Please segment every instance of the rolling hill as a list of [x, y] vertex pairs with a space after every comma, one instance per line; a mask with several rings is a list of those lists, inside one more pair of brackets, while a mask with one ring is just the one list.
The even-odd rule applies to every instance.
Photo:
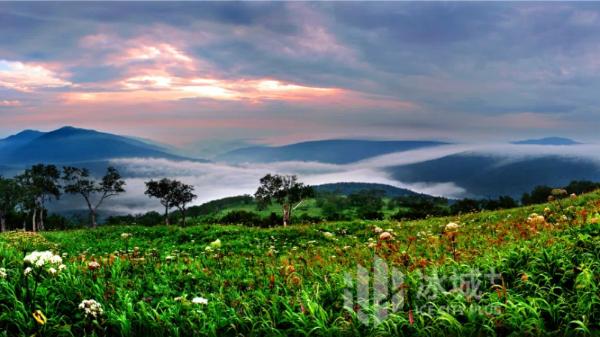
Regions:
[[380, 155], [391, 153], [411, 150], [442, 145], [448, 144], [447, 143], [435, 141], [380, 141], [358, 140], [322, 140], [297, 143], [281, 146], [259, 146], [243, 148], [231, 151], [217, 157], [216, 160], [231, 163], [263, 163], [287, 161], [312, 161], [335, 164], [347, 164]]

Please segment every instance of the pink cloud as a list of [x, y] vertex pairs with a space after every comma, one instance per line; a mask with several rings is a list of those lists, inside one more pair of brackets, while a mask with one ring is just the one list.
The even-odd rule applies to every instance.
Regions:
[[14, 61], [0, 60], [0, 86], [19, 91], [30, 92], [36, 89], [47, 88], [54, 88], [70, 86], [73, 84], [61, 78], [59, 74], [45, 65]]
[[16, 107], [21, 105], [21, 102], [17, 100], [0, 100], [0, 107]]

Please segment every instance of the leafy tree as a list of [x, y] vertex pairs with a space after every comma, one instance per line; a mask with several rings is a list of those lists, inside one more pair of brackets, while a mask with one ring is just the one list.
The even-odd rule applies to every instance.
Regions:
[[448, 206], [448, 200], [444, 198], [424, 196], [401, 196], [392, 200], [391, 204], [399, 208], [399, 210], [391, 217], [396, 220], [411, 219], [421, 219], [430, 216], [443, 216], [448, 215], [449, 211]]
[[528, 205], [535, 204], [544, 203], [548, 201], [548, 197], [551, 195], [552, 189], [550, 186], [541, 185], [536, 187], [529, 193], [524, 193], [521, 199], [521, 203], [524, 205]]
[[145, 194], [150, 197], [159, 198], [161, 205], [165, 206], [164, 220], [166, 225], [169, 225], [169, 209], [175, 205], [173, 205], [175, 196], [173, 193], [176, 188], [181, 184], [179, 181], [173, 180], [166, 178], [164, 178], [159, 181], [151, 180], [145, 183], [146, 185], [146, 189]]
[[465, 213], [476, 212], [480, 210], [481, 208], [480, 202], [477, 200], [467, 198], [456, 201], [451, 207], [451, 210], [453, 214], [460, 214]]
[[21, 195], [21, 191], [19, 186], [15, 180], [11, 179], [5, 179], [0, 176], [0, 232], [6, 231], [6, 220], [7, 216], [10, 212], [14, 210], [18, 203]]
[[68, 167], [63, 167], [63, 179], [66, 183], [64, 188], [66, 193], [75, 194], [80, 194], [84, 199], [88, 207], [89, 211], [90, 227], [97, 228], [96, 218], [98, 209], [105, 200], [121, 193], [125, 192], [124, 186], [125, 182], [115, 167], [108, 167], [105, 174], [99, 182], [91, 176], [88, 170], [84, 168]]
[[191, 185], [188, 185], [178, 181], [174, 181], [171, 191], [171, 200], [170, 207], [176, 207], [180, 211], [182, 218], [182, 225], [185, 226], [186, 224], [186, 206], [195, 199], [198, 197], [193, 193], [195, 188]]
[[316, 204], [321, 209], [321, 213], [323, 217], [327, 220], [331, 221], [346, 220], [346, 216], [343, 211], [349, 209], [348, 198], [342, 195], [334, 193], [328, 192], [321, 192], [318, 196]]
[[584, 193], [588, 193], [600, 188], [600, 183], [596, 183], [591, 181], [583, 180], [579, 181], [575, 180], [569, 183], [565, 188], [568, 192], [569, 194], [574, 193], [578, 195]]
[[260, 181], [260, 185], [255, 194], [259, 207], [263, 208], [270, 204], [274, 201], [282, 206], [283, 212], [283, 225], [287, 226], [290, 222], [292, 211], [298, 207], [302, 203], [304, 199], [314, 195], [314, 191], [311, 187], [297, 181], [297, 176], [293, 175], [276, 175], [266, 174]]
[[[60, 173], [58, 169], [55, 165], [51, 165], [37, 164], [26, 170], [20, 175], [16, 177], [17, 181], [25, 191], [23, 196], [29, 200], [24, 200], [23, 205], [32, 212], [32, 230], [44, 230], [44, 218], [45, 202], [53, 199], [58, 199], [61, 193], [58, 181], [60, 177]], [[37, 216], [39, 213], [39, 219]]]
[[381, 190], [364, 190], [354, 193], [350, 194], [348, 197], [350, 205], [356, 208], [357, 216], [362, 219], [383, 219], [383, 214], [381, 211], [384, 205], [383, 198], [385, 192]]

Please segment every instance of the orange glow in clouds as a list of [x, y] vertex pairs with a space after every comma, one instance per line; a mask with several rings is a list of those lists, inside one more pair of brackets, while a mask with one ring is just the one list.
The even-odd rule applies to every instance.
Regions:
[[336, 88], [327, 88], [303, 86], [279, 81], [272, 79], [246, 80], [225, 80], [209, 78], [196, 78], [188, 79], [163, 75], [145, 75], [131, 77], [120, 81], [117, 85], [122, 90], [101, 92], [74, 92], [62, 94], [63, 99], [70, 104], [84, 101], [91, 102], [143, 102], [203, 98], [219, 100], [246, 100], [254, 102], [259, 102], [265, 100], [302, 100], [341, 94], [344, 90]]

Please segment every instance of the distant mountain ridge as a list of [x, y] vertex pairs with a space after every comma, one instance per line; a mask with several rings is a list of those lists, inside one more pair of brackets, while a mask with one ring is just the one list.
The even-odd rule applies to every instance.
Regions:
[[27, 130], [0, 140], [0, 164], [10, 166], [18, 165], [22, 166], [37, 163], [53, 163], [57, 164], [104, 161], [109, 159], [130, 157], [159, 158], [178, 160], [189, 159], [171, 153], [160, 146], [128, 137], [91, 130], [67, 126], [48, 132], [43, 132], [31, 130]]
[[259, 146], [243, 148], [231, 151], [217, 157], [216, 160], [232, 163], [265, 163], [287, 161], [313, 161], [334, 164], [347, 164], [380, 155], [448, 144], [443, 142], [435, 141], [382, 141], [360, 140], [346, 140], [335, 139], [331, 140], [325, 140], [301, 142], [282, 146]]
[[525, 145], [577, 145], [582, 143], [573, 140], [568, 138], [560, 137], [546, 137], [544, 138], [523, 140], [511, 142], [512, 144]]
[[350, 182], [342, 182], [338, 183], [330, 183], [312, 186], [316, 193], [325, 192], [346, 195], [363, 191], [376, 190], [382, 191], [388, 197], [411, 196], [421, 195], [420, 194], [411, 190], [384, 184], [372, 183]]
[[493, 198], [504, 195], [515, 197], [520, 197], [522, 193], [532, 190], [536, 185], [563, 186], [574, 180], [583, 180], [600, 181], [600, 165], [595, 161], [587, 159], [554, 155], [548, 155], [530, 156], [508, 161], [504, 158], [484, 154], [464, 153], [459, 153], [432, 160], [412, 164], [390, 167], [386, 169], [393, 179], [407, 183], [417, 183], [421, 182], [434, 183], [452, 183], [466, 190], [465, 197], [488, 198]]

